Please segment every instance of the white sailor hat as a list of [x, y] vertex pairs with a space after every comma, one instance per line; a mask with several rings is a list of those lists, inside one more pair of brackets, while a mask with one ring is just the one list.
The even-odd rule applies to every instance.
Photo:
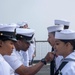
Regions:
[[23, 39], [28, 42], [30, 42], [34, 34], [34, 30], [32, 29], [28, 29], [20, 28], [16, 28], [16, 36], [17, 40], [22, 39]]
[[63, 30], [63, 26], [59, 25], [55, 25], [57, 26], [51, 26], [47, 27], [48, 33], [53, 32], [54, 32], [58, 31]]
[[10, 25], [15, 26], [17, 28], [20, 26], [15, 23], [10, 23], [12, 24], [7, 24]]
[[59, 32], [56, 32], [55, 35], [55, 39], [68, 40], [75, 39], [75, 31], [73, 31], [69, 29], [65, 29]]
[[70, 24], [70, 22], [61, 20], [55, 20], [55, 25], [60, 25], [69, 26]]
[[15, 30], [16, 26], [10, 25], [4, 24], [6, 25], [0, 25], [0, 39], [3, 40], [11, 40], [16, 41], [15, 36]]
[[17, 25], [22, 26], [27, 25], [27, 22], [24, 21], [22, 22], [17, 23]]

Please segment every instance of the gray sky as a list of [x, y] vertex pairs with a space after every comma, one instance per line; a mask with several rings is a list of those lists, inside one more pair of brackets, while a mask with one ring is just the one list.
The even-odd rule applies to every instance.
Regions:
[[7, 24], [10, 23], [15, 23], [23, 21], [27, 21], [29, 25], [29, 27], [35, 29], [35, 32], [36, 40], [46, 40], [47, 38], [47, 27], [50, 26], [54, 25], [54, 21], [55, 19], [66, 20], [70, 22], [70, 28], [74, 30], [75, 30], [75, 0], [0, 0], [0, 23], [6, 24], [7, 22]]

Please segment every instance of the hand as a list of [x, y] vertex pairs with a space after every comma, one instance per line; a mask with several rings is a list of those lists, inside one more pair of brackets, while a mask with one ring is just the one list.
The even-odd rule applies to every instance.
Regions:
[[52, 61], [54, 58], [54, 53], [52, 52], [48, 52], [46, 56], [45, 57], [46, 62]]
[[32, 57], [33, 59], [35, 56], [35, 54], [33, 54]]

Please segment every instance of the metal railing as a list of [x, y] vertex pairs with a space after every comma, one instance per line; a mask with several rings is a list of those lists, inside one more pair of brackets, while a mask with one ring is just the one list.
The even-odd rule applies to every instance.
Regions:
[[46, 56], [44, 55], [48, 54], [46, 53], [51, 51], [51, 47], [47, 41], [36, 41], [36, 58], [35, 56], [34, 60], [39, 60], [43, 58], [44, 57]]

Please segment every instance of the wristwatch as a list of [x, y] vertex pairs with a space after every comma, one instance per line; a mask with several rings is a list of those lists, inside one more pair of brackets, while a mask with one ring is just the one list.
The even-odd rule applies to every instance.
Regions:
[[47, 63], [44, 57], [42, 60], [41, 58], [41, 62], [46, 65]]

